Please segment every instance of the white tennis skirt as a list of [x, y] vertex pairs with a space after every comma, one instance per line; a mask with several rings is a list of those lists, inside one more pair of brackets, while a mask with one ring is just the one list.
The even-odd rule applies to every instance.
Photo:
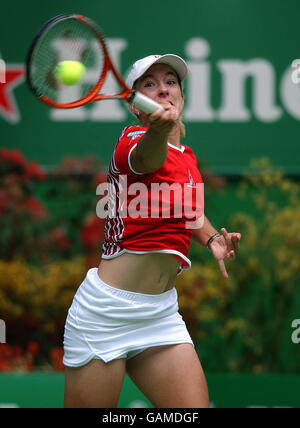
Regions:
[[63, 362], [65, 366], [74, 367], [82, 366], [94, 359], [100, 359], [107, 363], [115, 359], [126, 358], [131, 358], [149, 347], [183, 343], [193, 343], [182, 317], [178, 312], [178, 298], [176, 289], [174, 288], [163, 293], [154, 295], [137, 293], [118, 289], [103, 282], [98, 276], [97, 267], [89, 270], [86, 277], [76, 292], [66, 320], [64, 338], [64, 355]]

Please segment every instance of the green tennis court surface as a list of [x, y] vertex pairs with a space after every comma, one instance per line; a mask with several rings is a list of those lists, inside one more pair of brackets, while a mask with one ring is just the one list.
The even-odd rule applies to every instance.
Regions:
[[[300, 408], [300, 376], [230, 375], [217, 375], [207, 375], [210, 396], [211, 408], [234, 408], [265, 407], [272, 408], [285, 407]], [[64, 376], [60, 374], [49, 374], [36, 373], [32, 374], [0, 374], [0, 407], [39, 408], [58, 408], [63, 407]], [[149, 402], [135, 386], [128, 377], [126, 377], [119, 402], [119, 408], [140, 407], [152, 407]]]

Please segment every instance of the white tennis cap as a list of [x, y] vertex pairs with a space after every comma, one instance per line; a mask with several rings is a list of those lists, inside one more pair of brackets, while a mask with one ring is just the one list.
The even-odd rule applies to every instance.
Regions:
[[142, 76], [153, 64], [161, 63], [166, 64], [170, 66], [175, 70], [179, 77], [181, 81], [185, 79], [188, 73], [188, 69], [186, 64], [184, 60], [180, 57], [176, 55], [170, 54], [163, 55], [151, 55], [141, 59], [135, 62], [130, 70], [126, 79], [126, 82], [129, 87], [132, 88], [136, 80]]

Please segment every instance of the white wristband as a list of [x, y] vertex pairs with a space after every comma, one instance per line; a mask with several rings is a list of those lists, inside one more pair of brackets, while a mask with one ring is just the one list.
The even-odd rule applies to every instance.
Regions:
[[148, 97], [137, 91], [135, 92], [134, 92], [129, 102], [131, 105], [149, 114], [153, 112], [158, 109], [160, 109], [164, 110], [164, 108], [159, 104]]

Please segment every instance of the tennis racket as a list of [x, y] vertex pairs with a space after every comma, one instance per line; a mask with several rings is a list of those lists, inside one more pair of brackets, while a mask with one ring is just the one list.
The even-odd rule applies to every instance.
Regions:
[[[26, 72], [27, 82], [31, 90], [38, 99], [52, 107], [65, 109], [78, 107], [96, 101], [108, 99], [120, 99], [126, 101], [135, 107], [149, 114], [158, 109], [163, 109], [163, 107], [141, 93], [128, 87], [111, 60], [103, 35], [97, 25], [87, 17], [75, 14], [65, 14], [54, 17], [45, 23], [34, 38], [27, 55], [26, 66]], [[55, 78], [55, 69], [58, 63], [66, 60], [80, 61], [87, 69], [86, 76], [80, 83], [71, 87], [66, 87]], [[100, 93], [110, 70], [120, 86], [121, 91], [116, 94], [106, 94]]]

